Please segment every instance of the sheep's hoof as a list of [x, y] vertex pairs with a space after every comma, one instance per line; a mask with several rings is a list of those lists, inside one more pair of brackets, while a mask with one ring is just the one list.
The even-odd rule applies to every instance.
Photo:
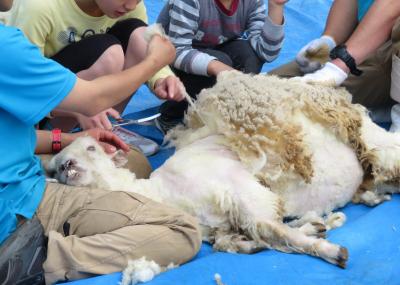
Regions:
[[346, 264], [348, 259], [348, 250], [344, 247], [340, 247], [339, 253], [337, 259], [337, 265], [341, 268], [346, 268]]
[[317, 237], [320, 238], [326, 238], [326, 229], [325, 225], [317, 222], [313, 222], [311, 223], [315, 230], [316, 234]]

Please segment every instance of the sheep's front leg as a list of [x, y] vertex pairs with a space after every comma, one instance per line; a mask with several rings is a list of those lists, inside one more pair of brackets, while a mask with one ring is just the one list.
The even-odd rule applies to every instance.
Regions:
[[355, 203], [359, 203], [364, 204], [368, 206], [375, 206], [385, 201], [391, 200], [391, 196], [387, 194], [378, 193], [375, 189], [372, 190], [362, 191], [358, 191], [354, 196], [352, 200]]
[[[352, 200], [355, 203], [360, 203], [365, 204], [369, 206], [374, 206], [391, 199], [391, 194], [395, 194], [400, 193], [400, 187], [399, 183], [383, 184], [376, 186], [370, 186], [365, 187], [366, 182], [364, 185], [354, 196]], [[373, 185], [373, 180], [369, 183]]]
[[320, 238], [326, 238], [326, 228], [324, 224], [315, 222], [309, 222], [304, 224], [298, 228], [301, 232], [308, 236], [314, 236]]
[[325, 230], [329, 230], [340, 227], [344, 224], [346, 220], [346, 215], [342, 212], [331, 212], [328, 214], [323, 216], [319, 215], [314, 211], [310, 211], [298, 219], [289, 222], [288, 225], [292, 227], [296, 227], [301, 228], [301, 227], [310, 223], [313, 224], [321, 224], [327, 229]]
[[321, 238], [325, 238], [326, 236], [326, 228], [324, 223], [324, 219], [314, 211], [309, 211], [304, 215], [300, 218], [294, 219], [286, 224], [293, 228], [297, 228], [306, 235], [319, 237]]

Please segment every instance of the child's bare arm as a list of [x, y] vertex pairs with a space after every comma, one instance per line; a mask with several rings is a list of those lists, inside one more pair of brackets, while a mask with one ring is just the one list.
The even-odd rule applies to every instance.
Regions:
[[252, 47], [259, 57], [266, 62], [271, 62], [277, 58], [281, 49], [284, 37], [283, 21], [283, 5], [288, 1], [284, 0], [269, 0], [268, 17], [266, 14], [266, 9], [264, 1], [253, 1], [254, 6], [252, 7], [250, 12], [247, 16], [246, 31], [247, 37]]
[[283, 24], [283, 12], [284, 4], [289, 0], [269, 0], [268, 3], [268, 15], [274, 24], [279, 25]]
[[[129, 151], [129, 146], [125, 143], [117, 136], [111, 132], [101, 129], [95, 128], [89, 130], [77, 133], [63, 133], [60, 135], [61, 143], [61, 148], [64, 148], [74, 141], [76, 138], [84, 136], [90, 136], [96, 139], [103, 146], [104, 150], [108, 153], [114, 153], [117, 149], [121, 149], [124, 151]], [[37, 130], [36, 133], [37, 138], [37, 142], [35, 152], [37, 154], [51, 154], [53, 150], [52, 149], [52, 144], [53, 140], [51, 131]]]
[[212, 60], [208, 65], [207, 70], [208, 74], [212, 76], [217, 76], [220, 72], [229, 70], [233, 70], [233, 68], [227, 65], [220, 61], [216, 60]]

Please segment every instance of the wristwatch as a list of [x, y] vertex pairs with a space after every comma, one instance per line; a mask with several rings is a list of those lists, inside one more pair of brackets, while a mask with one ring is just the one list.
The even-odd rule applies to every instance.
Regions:
[[350, 70], [350, 73], [355, 74], [353, 75], [359, 76], [364, 72], [357, 68], [354, 58], [348, 53], [346, 45], [342, 44], [340, 44], [331, 50], [330, 55], [330, 59], [334, 59], [338, 58], [342, 60]]

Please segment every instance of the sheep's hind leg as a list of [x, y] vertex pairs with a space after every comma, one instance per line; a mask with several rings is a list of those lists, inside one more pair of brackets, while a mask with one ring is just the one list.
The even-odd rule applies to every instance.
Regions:
[[239, 226], [243, 233], [258, 244], [266, 248], [276, 249], [285, 252], [291, 252], [304, 253], [319, 257], [329, 262], [345, 268], [348, 257], [347, 249], [338, 245], [330, 243], [329, 241], [311, 236], [308, 236], [298, 229], [290, 227], [282, 222], [282, 218], [279, 213], [280, 207], [279, 196], [264, 188], [253, 187], [245, 194], [249, 193], [249, 195], [240, 195], [240, 199], [236, 208], [239, 209]]
[[263, 241], [266, 247], [279, 250], [285, 252], [289, 252], [304, 253], [321, 258], [342, 268], [346, 268], [346, 263], [348, 259], [348, 252], [346, 248], [329, 242], [327, 240], [306, 235], [298, 229], [289, 227], [285, 224], [276, 222], [258, 222], [255, 227], [251, 232], [250, 236], [254, 236], [255, 240], [259, 239]]

